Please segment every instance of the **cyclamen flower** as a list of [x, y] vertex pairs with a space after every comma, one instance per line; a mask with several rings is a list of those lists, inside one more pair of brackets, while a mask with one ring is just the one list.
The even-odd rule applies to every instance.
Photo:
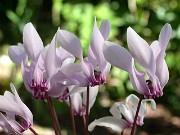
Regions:
[[[103, 126], [111, 128], [114, 131], [119, 133], [124, 132], [122, 131], [126, 128], [129, 128], [133, 126], [134, 119], [136, 112], [139, 100], [140, 99], [136, 96], [132, 94], [126, 98], [125, 102], [116, 102], [110, 109], [110, 111], [113, 116], [109, 116], [98, 119], [94, 121], [89, 125], [88, 129], [89, 131], [93, 131], [96, 126]], [[146, 102], [149, 101], [151, 102], [151, 109], [154, 110], [156, 109], [156, 104], [154, 100], [152, 99], [145, 99], [143, 100], [142, 100], [136, 123], [136, 125], [142, 126], [144, 124], [143, 121], [146, 114], [146, 109], [147, 107]]]
[[[106, 41], [107, 40], [110, 32], [110, 25], [108, 21], [107, 20], [103, 21], [100, 27], [100, 29], [98, 29], [97, 24], [95, 19], [94, 26], [94, 27], [91, 39], [90, 44], [88, 51], [88, 55], [87, 57], [83, 59], [83, 54], [81, 44], [79, 39], [73, 34], [67, 31], [59, 29], [57, 33], [57, 39], [62, 47], [80, 60], [82, 65], [82, 68], [84, 75], [81, 73], [75, 75], [74, 78], [77, 86], [78, 85], [83, 87], [88, 86], [95, 86], [101, 84], [102, 84], [106, 81], [106, 77], [109, 72], [111, 66], [106, 60], [103, 55], [102, 48], [105, 40]], [[83, 81], [86, 80], [86, 82]]]
[[26, 130], [30, 128], [33, 124], [33, 116], [31, 112], [27, 106], [22, 102], [13, 84], [11, 82], [10, 86], [13, 93], [13, 95], [11, 92], [7, 91], [6, 90], [3, 96], [1, 94], [0, 99], [0, 126], [9, 134], [21, 134]]
[[[21, 65], [21, 67], [24, 83], [26, 88], [33, 96], [35, 98], [39, 99], [44, 100], [47, 92], [48, 96], [57, 98], [58, 97], [63, 93], [66, 87], [63, 78], [56, 80], [54, 78], [55, 74], [60, 71], [62, 67], [70, 63], [74, 62], [75, 58], [69, 53], [62, 48], [56, 48], [56, 34], [50, 44], [45, 47], [43, 45], [42, 41], [37, 32], [31, 23], [29, 23], [25, 25], [23, 32], [23, 46], [22, 44], [18, 44], [18, 46], [11, 46], [9, 49], [9, 55], [12, 61], [18, 65]], [[29, 66], [28, 62], [28, 57], [30, 61], [31, 62]]]
[[[72, 107], [74, 111], [74, 115], [82, 116], [86, 114], [86, 106], [87, 94], [86, 87], [85, 87], [72, 86], [68, 87], [69, 91], [68, 95], [70, 95], [71, 99]], [[96, 99], [97, 93], [98, 95], [98, 90], [99, 86], [94, 86], [96, 87], [90, 87], [89, 96], [89, 111], [90, 113], [90, 109], [93, 105]], [[69, 106], [69, 100], [66, 101]]]
[[[169, 79], [169, 72], [164, 58], [165, 56], [165, 50], [171, 37], [172, 31], [170, 24], [165, 24], [160, 33], [158, 41], [155, 41], [149, 46], [147, 42], [138, 35], [133, 29], [129, 27], [127, 31], [127, 40], [128, 44], [129, 52], [124, 48], [112, 42], [105, 42], [105, 45], [103, 49], [104, 56], [108, 62], [109, 62], [113, 65], [128, 72], [133, 86], [137, 92], [143, 95], [147, 98], [155, 98], [163, 95], [163, 89], [164, 87], [167, 83]], [[146, 70], [144, 71], [140, 71], [136, 69], [134, 64], [134, 60]]]

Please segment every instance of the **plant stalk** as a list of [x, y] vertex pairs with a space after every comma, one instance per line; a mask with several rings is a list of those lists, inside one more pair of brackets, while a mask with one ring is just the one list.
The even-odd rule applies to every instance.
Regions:
[[38, 134], [31, 126], [29, 129], [34, 135], [38, 135]]
[[142, 98], [143, 100], [143, 95], [141, 95], [139, 100], [136, 112], [134, 120], [133, 125], [131, 132], [131, 134], [129, 135], [133, 135], [136, 127], [136, 123], [138, 115], [140, 109]]
[[74, 116], [74, 112], [72, 106], [71, 97], [69, 96], [70, 109], [71, 117], [71, 121], [73, 129], [73, 134], [76, 135], [76, 129]]
[[55, 110], [52, 104], [52, 100], [51, 99], [47, 94], [46, 92], [46, 97], [48, 105], [49, 111], [50, 109], [50, 114], [52, 119], [53, 127], [54, 127], [55, 135], [61, 135], [60, 125], [59, 124]]
[[86, 99], [87, 97], [86, 104], [86, 124], [85, 135], [88, 135], [88, 131], [89, 117], [89, 86], [87, 86], [87, 95]]

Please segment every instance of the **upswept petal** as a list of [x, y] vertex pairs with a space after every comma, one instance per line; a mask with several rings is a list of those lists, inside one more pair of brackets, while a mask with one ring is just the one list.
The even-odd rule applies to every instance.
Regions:
[[125, 120], [121, 119], [118, 119], [110, 116], [106, 116], [108, 117], [105, 117], [95, 120], [88, 126], [88, 130], [91, 132], [93, 131], [96, 126], [102, 126], [110, 128], [114, 131], [118, 133], [121, 133], [127, 126], [128, 128], [128, 124]]
[[132, 94], [128, 96], [125, 101], [125, 104], [130, 104], [130, 106], [131, 106], [135, 109], [137, 109], [138, 104], [139, 100], [139, 99], [136, 95]]
[[23, 61], [21, 64], [21, 71], [23, 79], [24, 84], [27, 90], [32, 94], [32, 91], [30, 89], [30, 84], [32, 80], [32, 73], [33, 75], [32, 71], [33, 72], [31, 67], [27, 66]]
[[67, 58], [70, 57], [72, 57], [72, 54], [71, 54], [67, 51], [61, 47], [60, 47], [56, 49], [56, 54], [58, 58], [62, 61]]
[[60, 44], [61, 48], [62, 47], [67, 51], [73, 55], [81, 60], [82, 60], [82, 49], [80, 41], [75, 35], [67, 31], [59, 29], [57, 33], [57, 39]]
[[69, 76], [77, 72], [82, 72], [82, 68], [81, 64], [74, 63], [70, 63], [65, 65], [60, 69], [61, 72], [68, 76]]
[[[3, 96], [0, 96], [0, 111], [7, 112], [12, 112], [16, 114], [22, 115], [22, 113], [20, 109], [19, 108], [18, 104], [11, 99], [8, 98]], [[5, 103], [7, 104], [4, 104]]]
[[[98, 92], [98, 90], [99, 86], [97, 85], [98, 86], [90, 87], [89, 88], [89, 109], [92, 107], [96, 99]], [[87, 91], [83, 92], [83, 104], [86, 105], [87, 96], [87, 92], [85, 92]]]
[[165, 51], [166, 48], [171, 37], [172, 33], [172, 29], [170, 24], [166, 23], [161, 30], [159, 37], [159, 44], [161, 48], [161, 50]]
[[44, 48], [40, 54], [40, 56], [41, 56], [44, 61], [45, 59], [45, 57], [47, 52], [50, 45], [51, 44], [47, 44]]
[[150, 46], [151, 50], [152, 49], [154, 57], [155, 61], [157, 58], [157, 57], [161, 51], [159, 44], [159, 42], [157, 40], [153, 42], [152, 43]]
[[154, 77], [155, 73], [155, 62], [152, 50], [151, 49], [147, 42], [143, 39], [130, 27], [127, 30], [127, 39], [128, 47], [130, 51], [130, 52], [135, 60], [143, 67], [144, 67], [151, 76]]
[[[94, 104], [96, 99], [96, 98], [98, 94], [99, 88], [98, 84], [97, 86], [92, 87], [91, 86], [90, 91], [89, 95], [90, 94], [89, 96], [90, 102], [89, 106], [91, 109]], [[87, 97], [87, 94], [86, 95]]]
[[45, 56], [45, 60], [44, 63], [47, 75], [47, 78], [51, 78], [54, 74], [56, 71], [58, 66], [56, 60], [56, 35], [55, 35], [52, 40], [50, 45], [49, 46]]
[[82, 72], [82, 66], [79, 64], [75, 63], [71, 63], [66, 65], [65, 65], [57, 72], [55, 76], [53, 76], [53, 80], [57, 82], [61, 82], [63, 81], [65, 85], [78, 85], [78, 86], [80, 85], [82, 87], [87, 86], [87, 79], [83, 73]]
[[124, 48], [112, 42], [107, 41], [104, 43], [103, 50], [104, 56], [108, 62], [115, 66], [124, 70], [130, 73], [131, 73], [133, 59], [130, 53]]
[[36, 30], [32, 24], [33, 23], [28, 23], [24, 26], [23, 35], [23, 41], [24, 47], [28, 56], [29, 56], [31, 60], [36, 61], [40, 53], [43, 49], [43, 43]]
[[111, 65], [108, 61], [107, 63], [103, 71], [102, 70], [102, 75], [104, 75], [106, 77], [110, 71], [111, 67]]
[[75, 59], [75, 57], [71, 55], [72, 56], [70, 56], [62, 61], [62, 63], [61, 68], [66, 65], [71, 64], [69, 63], [74, 63]]
[[[154, 100], [152, 99], [143, 99], [141, 103], [141, 104], [138, 116], [139, 116], [138, 121], [137, 121], [139, 125], [143, 125], [144, 122], [143, 121], [146, 114], [147, 109], [146, 102], [150, 101], [151, 103], [151, 109], [154, 110], [156, 109], [156, 104]], [[130, 95], [126, 98], [126, 99], [125, 103], [130, 106], [131, 106], [134, 111], [134, 116], [135, 118], [135, 113], [137, 109], [138, 105], [139, 99], [136, 95], [132, 94]]]
[[90, 47], [92, 51], [93, 52], [95, 57], [96, 57], [96, 60], [100, 68], [100, 69], [104, 69], [106, 62], [105, 58], [104, 57], [102, 52], [102, 48], [104, 43], [104, 39], [99, 30], [97, 26], [96, 20], [95, 18], [94, 26], [91, 39], [90, 43]]
[[92, 64], [91, 64], [87, 58], [86, 58], [81, 61], [82, 67], [82, 69], [84, 73], [87, 77], [88, 78], [93, 78], [93, 80], [95, 80], [94, 73], [94, 68]]
[[[21, 100], [13, 84], [11, 82], [10, 86], [13, 93], [13, 94], [9, 92], [5, 92], [4, 96], [0, 96], [0, 111], [1, 111], [5, 112], [8, 118], [14, 119], [15, 115], [21, 116], [23, 118], [28, 121], [29, 127], [32, 123], [33, 125], [33, 117], [31, 112], [28, 108]], [[8, 120], [7, 122], [9, 123], [10, 121]], [[7, 104], [4, 104], [5, 103]]]
[[120, 106], [124, 103], [120, 102], [115, 102], [117, 103], [114, 103], [112, 107], [111, 106], [110, 111], [113, 116], [114, 117], [120, 119], [122, 118], [122, 114], [121, 116], [119, 105]]
[[15, 101], [15, 98], [13, 94], [9, 91], [5, 91], [4, 93], [4, 97], [6, 97], [13, 101]]
[[[133, 109], [131, 110], [133, 114], [133, 118], [135, 117], [136, 111], [138, 106], [139, 100], [139, 99], [136, 95], [133, 94], [129, 95], [126, 99], [126, 101], [125, 101], [127, 105], [128, 105]], [[137, 122], [138, 125], [143, 125], [144, 122], [143, 121], [146, 114], [146, 102], [142, 101], [140, 107], [140, 109], [138, 115], [139, 116]], [[134, 121], [134, 120], [131, 122], [133, 123]]]
[[14, 86], [11, 82], [10, 85], [12, 91], [14, 95], [15, 100], [16, 102], [20, 108], [23, 114], [22, 117], [29, 120], [32, 125], [33, 123], [33, 116], [31, 112], [27, 106], [22, 102]]
[[133, 67], [131, 73], [129, 75], [131, 82], [135, 90], [140, 94], [145, 95], [147, 93], [148, 89], [146, 82], [144, 78], [145, 77], [145, 73], [142, 73], [137, 70], [136, 69], [133, 65]]
[[71, 95], [71, 101], [73, 110], [74, 108], [75, 114], [75, 115], [79, 115], [77, 114], [81, 115], [83, 107], [82, 104], [82, 98], [80, 94], [78, 93], [74, 93], [76, 94]]
[[[146, 102], [150, 102], [151, 108], [151, 109], [155, 111], [156, 109], [156, 101], [155, 103], [154, 99], [143, 99], [142, 101], [142, 105], [141, 106], [146, 106]], [[145, 108], [147, 107], [143, 107]], [[140, 109], [141, 109], [141, 108], [140, 107]]]
[[92, 50], [90, 46], [88, 49], [88, 54], [87, 58], [89, 62], [93, 65], [94, 69], [95, 69], [98, 64], [95, 56], [93, 51]]
[[134, 119], [134, 110], [130, 109], [130, 107], [129, 106], [125, 104], [121, 104], [119, 107], [121, 113], [129, 123], [133, 123]]
[[61, 83], [54, 82], [56, 83], [52, 82], [54, 84], [50, 85], [50, 90], [47, 92], [49, 97], [57, 98], [61, 96], [65, 90], [66, 90], [67, 86]]
[[75, 86], [70, 86], [73, 88], [67, 87], [69, 88], [69, 92], [68, 95], [72, 95], [76, 93], [80, 93], [85, 92], [87, 91], [87, 87], [80, 87], [73, 85]]
[[158, 77], [161, 87], [162, 90], [164, 87], [167, 83], [169, 79], [169, 71], [166, 63], [164, 57], [164, 52], [161, 52], [157, 58], [156, 63], [157, 63], [156, 72], [156, 76]]
[[108, 39], [110, 32], [111, 28], [110, 23], [108, 20], [103, 20], [99, 29], [105, 41]]
[[156, 104], [154, 100], [152, 99], [143, 99], [141, 103], [141, 104], [138, 116], [139, 116], [139, 121], [138, 119], [139, 125], [143, 125], [144, 121], [143, 123], [144, 119], [145, 115], [146, 117], [147, 109], [147, 105], [146, 104], [149, 100], [151, 104], [151, 109], [154, 110], [156, 110]]
[[20, 65], [21, 65], [22, 60], [23, 61], [26, 61], [27, 59], [27, 57], [24, 47], [22, 46], [23, 45], [19, 43], [18, 46], [14, 46], [14, 45], [9, 47], [8, 54], [10, 58], [15, 64]]

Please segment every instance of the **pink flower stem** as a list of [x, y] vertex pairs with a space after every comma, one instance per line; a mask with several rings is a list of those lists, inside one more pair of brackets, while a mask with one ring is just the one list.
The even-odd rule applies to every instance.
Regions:
[[143, 95], [140, 95], [140, 97], [137, 108], [134, 120], [133, 125], [131, 132], [131, 134], [129, 135], [133, 135], [136, 127], [136, 123], [138, 116], [138, 115], [140, 108], [141, 102], [143, 98]]
[[29, 129], [34, 135], [38, 135], [38, 134], [31, 126]]
[[73, 129], [73, 134], [76, 135], [76, 129], [74, 116], [74, 112], [72, 108], [72, 106], [71, 97], [69, 96], [70, 109], [71, 117], [71, 121]]
[[89, 86], [87, 86], [87, 94], [86, 107], [86, 124], [85, 135], [88, 135], [88, 131], [89, 117]]
[[61, 135], [61, 131], [59, 123], [57, 117], [54, 107], [53, 107], [51, 98], [47, 95], [47, 94], [46, 92], [46, 97], [48, 105], [49, 111], [50, 109], [50, 114], [52, 119], [53, 127], [54, 127], [55, 135]]

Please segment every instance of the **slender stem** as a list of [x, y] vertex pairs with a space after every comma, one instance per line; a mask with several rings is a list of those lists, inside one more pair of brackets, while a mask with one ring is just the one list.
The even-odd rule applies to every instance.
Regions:
[[57, 130], [59, 133], [59, 135], [61, 135], [61, 130], [58, 118], [54, 107], [53, 108], [51, 97], [50, 99], [50, 103], [51, 101], [53, 115], [54, 117]]
[[69, 96], [70, 109], [71, 115], [71, 121], [73, 129], [73, 134], [76, 135], [76, 129], [74, 117], [74, 112], [72, 106], [71, 97]]
[[120, 135], [123, 135], [123, 131], [124, 132], [123, 130]]
[[86, 135], [86, 119], [84, 113], [82, 116], [84, 128], [85, 133]]
[[38, 134], [31, 126], [29, 129], [34, 135], [38, 135]]
[[57, 129], [59, 128], [57, 126], [59, 125], [57, 124], [58, 122], [56, 119], [56, 114], [52, 104], [51, 98], [49, 97], [48, 96], [46, 92], [46, 97], [48, 105], [49, 111], [50, 109], [50, 114], [52, 119], [53, 127], [54, 127], [55, 135], [61, 135], [61, 131]]
[[134, 120], [133, 125], [131, 132], [131, 134], [129, 135], [133, 135], [135, 130], [137, 118], [138, 118], [138, 114], [140, 109], [141, 102], [143, 98], [143, 95], [141, 95], [139, 100], [136, 112]]
[[86, 124], [85, 135], [88, 135], [88, 131], [89, 117], [89, 86], [87, 86], [87, 95], [86, 99], [87, 97], [86, 104]]

